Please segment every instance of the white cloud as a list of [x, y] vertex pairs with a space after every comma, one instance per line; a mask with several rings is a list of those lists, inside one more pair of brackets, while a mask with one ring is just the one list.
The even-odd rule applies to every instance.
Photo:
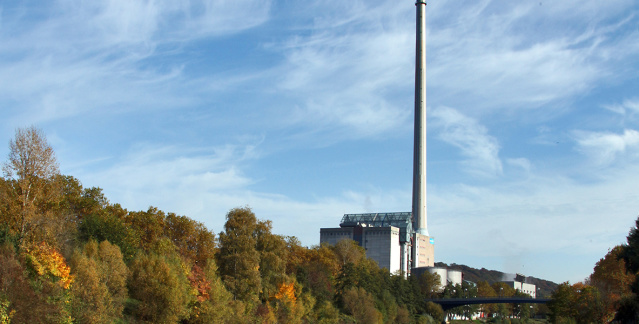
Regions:
[[143, 209], [147, 206], [155, 204], [161, 205], [169, 201], [175, 203], [180, 201], [174, 198], [199, 192], [203, 193], [220, 191], [227, 193], [247, 186], [252, 181], [241, 173], [239, 165], [248, 157], [246, 151], [254, 149], [249, 146], [244, 148], [229, 145], [221, 147], [192, 150], [170, 146], [164, 147], [141, 145], [136, 145], [128, 155], [122, 157], [105, 169], [87, 173], [83, 169], [73, 171], [72, 174], [77, 175], [86, 186], [99, 186], [104, 188], [106, 193], [110, 193], [118, 202], [133, 209]]
[[526, 173], [530, 173], [532, 166], [531, 161], [525, 158], [510, 158], [512, 159], [507, 159], [506, 162], [510, 165], [517, 167], [521, 169]]
[[486, 128], [473, 119], [466, 116], [453, 108], [445, 107], [441, 107], [431, 111], [431, 115], [434, 125], [438, 131], [438, 136], [444, 141], [460, 149], [462, 154], [466, 159], [464, 162], [464, 171], [480, 176], [496, 176], [502, 174], [502, 164], [498, 155], [500, 148], [497, 139], [489, 135]]
[[[316, 4], [317, 17], [308, 30], [309, 36], [297, 35], [278, 47], [286, 59], [277, 71], [281, 75], [278, 87], [301, 101], [290, 120], [292, 124], [306, 124], [312, 128], [327, 129], [342, 136], [356, 137], [386, 135], [407, 125], [411, 111], [413, 55], [413, 41], [408, 23], [398, 24], [403, 13], [393, 9], [391, 14], [381, 15], [380, 10], [389, 6], [365, 5], [361, 2], [331, 2], [332, 10], [327, 3]], [[398, 93], [406, 94], [405, 106], [397, 105], [392, 99]], [[341, 24], [340, 29], [334, 27]]]
[[618, 104], [610, 104], [601, 106], [606, 109], [619, 114], [624, 115], [632, 113], [639, 113], [639, 99], [633, 99], [625, 99], [622, 103]]
[[637, 33], [613, 33], [627, 28], [632, 21], [632, 13], [624, 13], [622, 8], [629, 6], [631, 2], [624, 0], [601, 8], [593, 2], [569, 1], [558, 3], [511, 2], [484, 1], [473, 3], [435, 3], [429, 12], [431, 20], [428, 36], [429, 52], [429, 86], [437, 104], [460, 105], [472, 104], [475, 115], [487, 111], [554, 107], [551, 103], [572, 98], [587, 91], [604, 80], [634, 77], [632, 73], [624, 73], [615, 68], [613, 64], [637, 54]]
[[203, 92], [210, 95], [211, 84], [219, 83], [215, 76], [207, 77], [208, 81], [196, 80], [185, 75], [184, 68], [187, 61], [166, 59], [182, 54], [184, 45], [198, 39], [233, 34], [262, 24], [269, 19], [270, 1], [245, 0], [235, 1], [216, 0], [159, 2], [155, 1], [130, 1], [114, 0], [95, 2], [60, 0], [38, 8], [43, 12], [41, 17], [29, 8], [18, 7], [2, 10], [8, 17], [2, 20], [0, 55], [4, 58], [0, 62], [0, 104], [13, 106], [18, 113], [10, 117], [12, 125], [38, 124], [99, 111], [117, 113], [138, 110], [185, 106], [201, 100]]
[[305, 200], [295, 200], [283, 194], [254, 191], [251, 186], [257, 181], [246, 171], [259, 155], [257, 144], [229, 145], [207, 148], [190, 148], [170, 146], [137, 145], [126, 155], [104, 169], [87, 171], [90, 163], [79, 164], [69, 173], [79, 178], [85, 187], [100, 186], [109, 200], [131, 210], [145, 210], [151, 205], [165, 211], [187, 216], [205, 223], [212, 232], [221, 232], [225, 220], [224, 215], [232, 208], [246, 206], [252, 207], [258, 218], [273, 221], [274, 231], [279, 234], [296, 236], [306, 245], [319, 244], [319, 228], [338, 226], [341, 216], [346, 213], [366, 212], [368, 207], [386, 208], [390, 211], [403, 210], [410, 205], [410, 193], [406, 191], [384, 191], [378, 188], [371, 188], [365, 192], [345, 191], [332, 196], [322, 197], [309, 197]]
[[575, 137], [580, 151], [590, 156], [594, 162], [601, 165], [605, 165], [613, 163], [618, 157], [630, 153], [637, 153], [636, 149], [639, 148], [639, 132], [632, 129], [625, 129], [622, 135], [609, 132], [585, 132], [583, 131], [575, 132]]
[[[638, 196], [633, 186], [639, 179], [639, 169], [634, 164], [621, 168], [600, 171], [600, 181], [585, 184], [556, 174], [541, 175], [533, 172], [528, 180], [521, 182], [512, 181], [489, 186], [439, 185], [429, 187], [429, 232], [437, 238], [436, 252], [438, 260], [468, 264], [507, 271], [500, 262], [516, 257], [519, 261], [519, 272], [560, 282], [583, 280], [592, 270], [596, 261], [603, 257], [608, 249], [623, 242], [638, 213], [637, 200]], [[552, 260], [553, 267], [546, 266]]]

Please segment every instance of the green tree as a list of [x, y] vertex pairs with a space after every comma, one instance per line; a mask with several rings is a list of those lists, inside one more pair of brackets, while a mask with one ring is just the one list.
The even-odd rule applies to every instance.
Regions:
[[103, 210], [89, 213], [82, 218], [78, 227], [78, 233], [80, 240], [86, 242], [90, 240], [103, 241], [107, 241], [118, 246], [125, 260], [130, 261], [138, 250], [140, 238], [136, 231], [130, 228], [125, 221], [128, 214], [127, 210], [122, 208], [119, 204], [106, 206]]
[[147, 252], [154, 248], [159, 240], [165, 237], [164, 232], [166, 216], [164, 212], [155, 207], [149, 207], [147, 211], [129, 212], [125, 219], [126, 225], [133, 230], [137, 242], [139, 242], [139, 248]]
[[551, 295], [551, 301], [547, 304], [550, 310], [549, 318], [552, 322], [556, 323], [564, 319], [576, 318], [576, 313], [574, 307], [576, 300], [576, 291], [567, 281], [559, 285]]
[[71, 267], [75, 282], [71, 290], [74, 295], [72, 313], [77, 322], [84, 323], [110, 323], [121, 317], [128, 294], [126, 284], [128, 273], [128, 269], [123, 261], [123, 257], [118, 247], [105, 240], [99, 244], [95, 241], [88, 241], [82, 250], [76, 250], [71, 260]]
[[[503, 282], [497, 282], [492, 284], [492, 289], [496, 292], [498, 297], [513, 297], [515, 294], [515, 289]], [[495, 313], [502, 319], [512, 315], [512, 304], [496, 304], [494, 309]]]
[[622, 245], [623, 249], [621, 253], [621, 258], [623, 258], [625, 262], [627, 269], [632, 273], [637, 273], [639, 270], [639, 217], [635, 222], [635, 226], [631, 228], [631, 229], [627, 237], [627, 244]]
[[220, 250], [218, 256], [219, 271], [222, 279], [228, 289], [235, 298], [253, 305], [257, 304], [261, 287], [260, 266], [260, 255], [256, 248], [256, 236], [257, 220], [253, 212], [248, 207], [232, 209], [226, 216], [225, 231], [219, 234]]
[[180, 255], [192, 261], [201, 268], [206, 267], [206, 262], [214, 257], [216, 250], [216, 246], [215, 235], [210, 231], [201, 223], [193, 220], [185, 216], [178, 216], [173, 213], [169, 213], [166, 217], [164, 223], [164, 235], [170, 239], [177, 248]]
[[[486, 281], [481, 281], [477, 283], [477, 296], [482, 297], [497, 297], [497, 294], [491, 285]], [[479, 310], [488, 316], [493, 314], [496, 310], [496, 304], [481, 304]]]
[[600, 294], [597, 288], [592, 286], [586, 285], [580, 283], [575, 285], [577, 292], [577, 298], [575, 307], [577, 311], [577, 315], [576, 319], [578, 323], [586, 323], [590, 322], [597, 323], [603, 323], [607, 322], [608, 315], [604, 304]]
[[352, 287], [344, 292], [343, 299], [345, 311], [355, 319], [356, 323], [376, 324], [384, 322], [382, 315], [375, 307], [375, 301], [372, 295], [362, 288]]
[[[639, 271], [639, 217], [635, 221], [635, 226], [632, 227], [627, 237], [627, 244], [622, 245], [622, 249], [620, 256], [625, 262], [627, 271], [632, 274], [637, 274]], [[615, 319], [623, 323], [634, 323], [639, 321], [639, 279], [636, 275], [630, 289], [633, 294], [622, 299], [620, 306]]]
[[333, 302], [336, 291], [336, 279], [340, 271], [340, 266], [335, 254], [331, 247], [325, 244], [309, 249], [301, 247], [297, 240], [288, 240], [288, 245], [289, 255], [287, 263], [287, 273], [294, 275], [297, 280], [304, 288], [309, 290], [312, 296], [315, 298], [317, 307], [323, 307], [326, 302]]
[[256, 243], [256, 249], [259, 254], [260, 262], [259, 267], [262, 286], [261, 293], [261, 298], [263, 302], [276, 295], [282, 285], [290, 281], [286, 273], [286, 261], [288, 251], [286, 247], [286, 242], [282, 236], [271, 233], [272, 225], [270, 221], [259, 221], [255, 229]]
[[0, 324], [10, 324], [12, 318], [14, 314], [10, 311], [9, 312], [10, 301], [7, 300], [1, 297], [0, 298]]
[[437, 294], [441, 289], [441, 280], [439, 274], [433, 273], [426, 271], [420, 276], [419, 276], [417, 284], [418, 284], [420, 290], [421, 296], [426, 299], [430, 299], [435, 298]]
[[431, 316], [436, 322], [436, 323], [440, 323], [444, 321], [445, 317], [445, 314], [441, 306], [442, 305], [437, 304], [433, 302], [430, 301], [426, 303], [425, 309], [425, 313]]
[[315, 323], [322, 324], [329, 324], [341, 322], [339, 321], [340, 315], [340, 311], [336, 308], [332, 302], [325, 300], [316, 306], [314, 311], [312, 317]]
[[82, 253], [76, 252], [71, 260], [71, 265], [75, 279], [75, 283], [72, 287], [73, 300], [72, 301], [72, 314], [77, 323], [108, 323], [112, 321], [112, 317], [109, 313], [108, 307], [111, 303], [111, 298], [108, 289], [104, 283], [100, 281], [97, 262], [93, 259], [88, 257]]
[[189, 283], [182, 264], [176, 255], [161, 256], [153, 253], [148, 254], [140, 253], [131, 263], [129, 268], [130, 272], [128, 283], [129, 295], [134, 300], [131, 311], [135, 318], [144, 323], [175, 323], [189, 317], [189, 305], [193, 300]]

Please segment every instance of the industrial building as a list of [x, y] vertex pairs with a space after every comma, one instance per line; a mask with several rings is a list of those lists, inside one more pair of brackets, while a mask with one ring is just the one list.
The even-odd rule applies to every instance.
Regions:
[[516, 274], [515, 279], [511, 281], [501, 281], [505, 283], [509, 286], [521, 292], [529, 295], [533, 298], [536, 298], [537, 288], [536, 290], [536, 285], [528, 283], [526, 283], [526, 277], [520, 274]]
[[384, 213], [350, 214], [344, 215], [339, 228], [321, 228], [320, 233], [320, 243], [336, 244], [340, 239], [352, 239], [366, 249], [367, 256], [377, 262], [380, 267], [386, 268], [391, 272], [401, 271], [406, 274], [410, 273], [412, 268], [434, 267], [434, 240], [429, 234], [427, 229], [426, 182], [426, 129], [427, 125], [426, 118], [426, 4], [425, 0], [417, 0], [415, 4], [416, 8], [415, 98], [413, 157], [413, 177], [412, 212]]
[[426, 272], [439, 275], [440, 281], [440, 289], [443, 290], [449, 282], [453, 285], [461, 285], [463, 281], [463, 273], [458, 270], [449, 269], [442, 267], [437, 267], [430, 266], [424, 267], [414, 268], [412, 275], [420, 276]]
[[416, 233], [413, 229], [412, 216], [410, 212], [392, 213], [347, 214], [343, 216], [339, 228], [320, 228], [320, 243], [334, 244], [343, 239], [350, 239], [355, 241], [366, 250], [366, 255], [378, 263], [380, 267], [388, 269], [392, 273], [399, 271], [409, 273], [411, 268], [434, 266], [434, 238]]

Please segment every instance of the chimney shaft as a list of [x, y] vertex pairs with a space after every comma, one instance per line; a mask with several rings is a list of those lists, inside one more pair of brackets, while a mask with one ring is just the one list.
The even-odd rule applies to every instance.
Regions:
[[415, 99], [414, 144], [413, 187], [412, 205], [413, 225], [416, 232], [428, 236], [427, 223], [427, 204], [426, 188], [427, 184], [426, 179], [427, 172], [426, 165], [427, 146], [426, 89], [426, 19], [425, 15], [426, 7], [426, 0], [416, 0], [416, 54], [415, 77]]

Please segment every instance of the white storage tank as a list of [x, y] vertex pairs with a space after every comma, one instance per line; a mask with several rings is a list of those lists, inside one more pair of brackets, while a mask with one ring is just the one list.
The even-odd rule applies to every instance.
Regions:
[[457, 284], [461, 285], [462, 283], [462, 272], [458, 270], [448, 270], [447, 273], [447, 280], [453, 284], [453, 285], [457, 285]]
[[444, 289], [446, 285], [448, 276], [447, 274], [448, 270], [446, 268], [438, 267], [427, 267], [427, 271], [432, 274], [438, 274], [440, 278], [440, 289]]

